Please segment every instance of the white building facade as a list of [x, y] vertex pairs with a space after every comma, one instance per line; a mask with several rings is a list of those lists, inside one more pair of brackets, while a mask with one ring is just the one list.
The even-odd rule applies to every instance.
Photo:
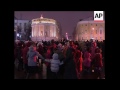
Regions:
[[49, 41], [53, 39], [56, 40], [58, 40], [60, 36], [59, 34], [59, 30], [58, 26], [56, 22], [56, 20], [52, 19], [44, 18], [41, 16], [40, 18], [34, 19], [32, 21], [32, 26], [31, 24], [32, 30], [32, 38], [31, 36], [32, 41], [43, 41], [41, 40], [45, 41]]
[[77, 41], [84, 41], [92, 39], [95, 40], [101, 41], [105, 40], [105, 21], [101, 22], [96, 22], [92, 20], [87, 20], [89, 21], [79, 21], [77, 24], [75, 32], [75, 38], [73, 38]]

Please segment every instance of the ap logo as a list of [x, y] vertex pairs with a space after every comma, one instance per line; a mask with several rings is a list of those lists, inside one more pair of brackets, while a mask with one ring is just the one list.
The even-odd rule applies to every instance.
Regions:
[[103, 11], [94, 11], [94, 21], [103, 21]]

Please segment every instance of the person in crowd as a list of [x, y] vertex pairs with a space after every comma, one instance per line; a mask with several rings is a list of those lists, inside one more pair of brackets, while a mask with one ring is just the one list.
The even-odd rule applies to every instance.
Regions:
[[15, 42], [14, 45], [14, 67], [16, 63], [15, 62], [17, 57], [16, 54], [16, 48], [17, 46]]
[[74, 47], [75, 50], [74, 57], [75, 64], [76, 66], [77, 78], [80, 79], [82, 75], [82, 61], [83, 63], [82, 52], [80, 51], [80, 47], [78, 45], [75, 49]]
[[90, 73], [91, 63], [91, 59], [90, 48], [87, 48], [87, 50], [84, 55], [84, 59], [83, 63], [84, 69], [84, 74], [83, 74], [86, 79]]
[[95, 76], [96, 80], [97, 78], [101, 78], [101, 74], [103, 65], [102, 59], [102, 55], [99, 48], [98, 49], [97, 47], [96, 52], [94, 59], [94, 66], [93, 64], [95, 71], [96, 78]]
[[75, 64], [73, 57], [73, 51], [72, 44], [71, 46], [69, 42], [67, 42], [67, 47], [68, 47], [66, 51], [66, 56], [65, 54], [66, 57], [64, 61], [65, 69], [64, 75], [64, 79], [77, 79], [77, 75], [76, 71]]
[[[60, 62], [63, 62], [65, 58], [64, 59], [63, 51], [61, 51], [65, 48], [63, 47], [60, 48], [62, 49], [58, 49], [58, 60], [59, 58]], [[58, 73], [58, 77], [61, 79], [63, 79], [64, 71], [64, 67], [65, 67], [63, 63], [61, 66], [60, 64], [59, 72]]]
[[18, 68], [17, 69], [18, 71], [23, 70], [23, 66], [22, 53], [22, 47], [20, 42], [19, 42], [16, 49], [16, 56], [18, 60]]
[[27, 55], [27, 53], [29, 50], [30, 45], [28, 41], [25, 45], [25, 47], [22, 52], [23, 57], [22, 55], [23, 59], [24, 68], [24, 72], [27, 72], [28, 68], [28, 58], [26, 57]]
[[29, 49], [28, 54], [27, 52], [28, 62], [28, 72], [27, 79], [30, 72], [30, 74], [35, 74], [35, 78], [38, 79], [39, 79], [39, 71], [38, 67], [37, 56], [43, 60], [44, 60], [43, 56], [40, 54], [38, 54], [40, 53], [36, 51], [36, 45], [34, 44], [30, 46]]
[[68, 48], [68, 45], [66, 43], [64, 46], [63, 53], [65, 59], [66, 57], [66, 52]]
[[84, 62], [83, 60], [84, 70], [85, 68], [88, 72], [89, 71], [91, 64], [91, 59], [90, 48], [87, 48], [87, 50], [84, 55]]
[[44, 54], [43, 43], [41, 42], [40, 41], [37, 45], [38, 49], [37, 47], [37, 50], [42, 56], [44, 56]]
[[95, 63], [94, 62], [95, 52], [97, 48], [97, 46], [96, 42], [92, 42], [91, 53], [91, 64]]
[[51, 66], [50, 64], [51, 68], [50, 66], [51, 72], [51, 79], [58, 79], [58, 76], [59, 68], [61, 64], [59, 59], [58, 58], [58, 50], [55, 49], [54, 52], [53, 57], [52, 55]]
[[[45, 64], [47, 67], [47, 79], [50, 79], [50, 73], [51, 75], [50, 67], [50, 63], [49, 62], [45, 62]], [[46, 59], [48, 59], [48, 60], [52, 59], [52, 55], [51, 50], [49, 47], [46, 54]]]

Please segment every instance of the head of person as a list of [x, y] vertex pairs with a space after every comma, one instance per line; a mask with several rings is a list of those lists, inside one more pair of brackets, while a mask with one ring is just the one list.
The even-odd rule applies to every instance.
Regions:
[[54, 60], [58, 60], [58, 54], [53, 54], [53, 58]]
[[93, 42], [92, 45], [94, 47], [98, 46], [97, 45], [96, 42]]
[[36, 51], [37, 48], [35, 43], [34, 42], [31, 46], [34, 51]]

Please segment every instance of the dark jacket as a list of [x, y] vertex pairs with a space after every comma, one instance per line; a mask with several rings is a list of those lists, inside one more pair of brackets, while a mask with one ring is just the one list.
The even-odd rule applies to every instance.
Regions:
[[77, 73], [75, 67], [75, 63], [73, 59], [72, 51], [73, 51], [71, 47], [69, 47], [66, 52], [66, 58], [64, 62], [65, 66], [64, 79], [77, 79]]

